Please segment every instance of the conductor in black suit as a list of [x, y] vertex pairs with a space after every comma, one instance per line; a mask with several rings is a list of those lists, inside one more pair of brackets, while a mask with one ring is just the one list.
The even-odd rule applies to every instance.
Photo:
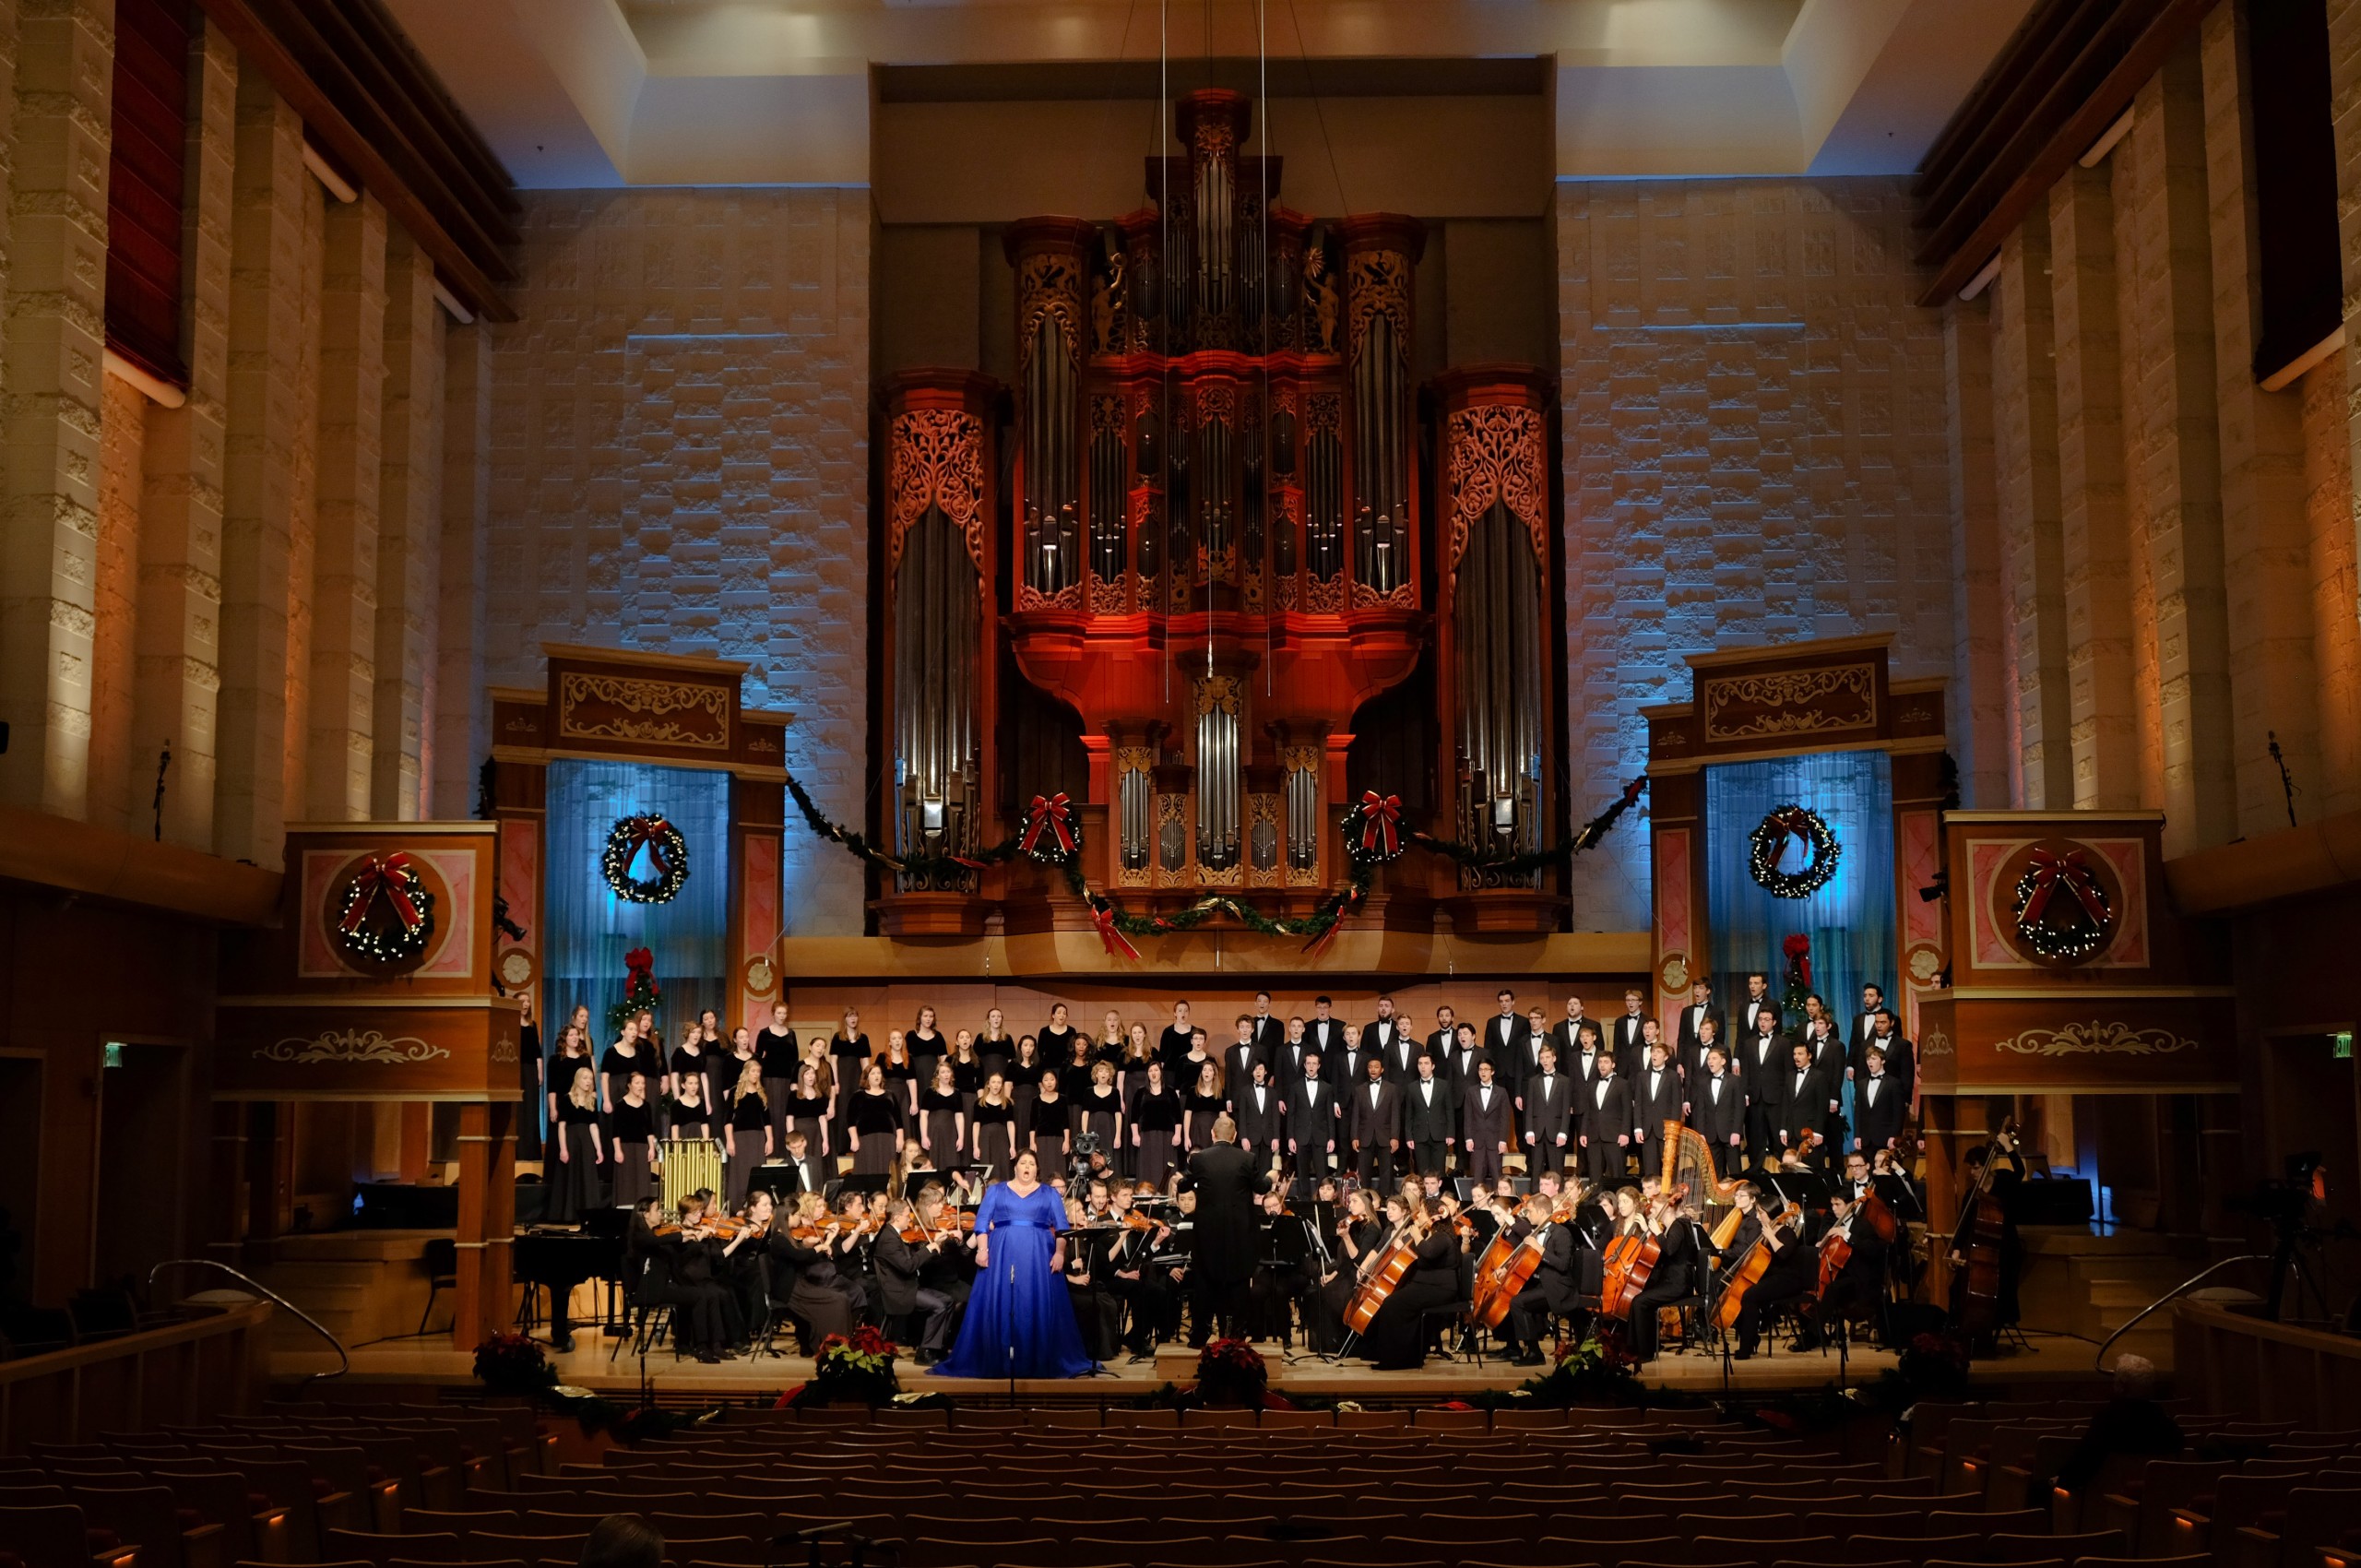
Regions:
[[1196, 1197], [1190, 1276], [1193, 1298], [1192, 1319], [1199, 1336], [1217, 1321], [1222, 1337], [1238, 1336], [1250, 1284], [1258, 1264], [1256, 1196], [1271, 1187], [1268, 1176], [1257, 1170], [1255, 1161], [1238, 1146], [1236, 1122], [1226, 1113], [1215, 1118], [1212, 1145], [1190, 1156], [1189, 1170]]

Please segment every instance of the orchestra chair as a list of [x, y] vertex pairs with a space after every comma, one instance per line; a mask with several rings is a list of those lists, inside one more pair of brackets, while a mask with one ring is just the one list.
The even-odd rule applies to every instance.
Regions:
[[426, 1336], [434, 1301], [441, 1289], [446, 1287], [456, 1289], [457, 1283], [457, 1253], [456, 1237], [436, 1236], [426, 1239], [421, 1262], [429, 1277], [430, 1292], [414, 1337]]

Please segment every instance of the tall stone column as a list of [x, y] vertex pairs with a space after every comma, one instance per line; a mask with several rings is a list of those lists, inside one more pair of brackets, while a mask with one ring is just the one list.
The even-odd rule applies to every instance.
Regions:
[[2049, 207], [2060, 493], [2074, 808], [2119, 809], [2142, 805], [2128, 540], [2125, 521], [2123, 420], [2113, 206], [2106, 170], [2073, 168], [2052, 187]]
[[369, 815], [373, 770], [381, 449], [385, 360], [386, 218], [377, 198], [364, 191], [356, 202], [330, 204], [326, 213], [324, 277], [321, 295], [316, 501], [305, 798], [306, 814], [313, 820], [362, 820]]
[[437, 600], [433, 655], [435, 661], [432, 778], [434, 817], [466, 817], [474, 813], [477, 770], [489, 753], [483, 672], [485, 586], [490, 569], [489, 539], [492, 371], [489, 328], [480, 324], [449, 332], [445, 340]]
[[164, 840], [200, 850], [213, 848], [220, 640], [223, 490], [227, 418], [238, 56], [232, 45], [208, 19], [199, 15], [192, 39], [184, 243], [183, 345], [190, 377], [186, 401], [177, 410], [149, 409], [141, 514], [136, 651], [130, 749], [136, 762], [149, 766], [169, 747], [161, 821]]
[[237, 82], [221, 594], [221, 636], [216, 794], [216, 852], [276, 867], [282, 852], [287, 725], [289, 592], [299, 430], [312, 413], [299, 399], [304, 293], [310, 287], [304, 233], [306, 205], [321, 199], [303, 161], [303, 121], [258, 73], [247, 72]]
[[2058, 809], [2071, 804], [2070, 711], [2067, 676], [2063, 558], [2061, 548], [2047, 212], [2036, 208], [2006, 242], [1994, 290], [1992, 372], [2005, 612], [2010, 641], [2013, 739], [2011, 803], [2023, 809]]
[[2134, 376], [2128, 410], [2131, 461], [2140, 466], [2154, 599], [2165, 846], [2168, 857], [2228, 840], [2236, 831], [2223, 540], [2222, 470], [2217, 428], [2217, 378], [2202, 100], [2198, 54], [2192, 40], [2139, 90], [2132, 128], [2117, 149], [2130, 193], [2124, 353]]
[[[2353, 492], [2354, 478], [2361, 468], [2361, 405], [2349, 400], [2350, 388], [2361, 386], [2361, 0], [2326, 0], [2339, 204], [2338, 208], [2344, 301], [2343, 384], [2348, 394], [2342, 415], [2347, 434], [2342, 502], [2344, 561], [2361, 560], [2361, 498]], [[2349, 626], [2359, 610], [2349, 585], [2329, 618], [2341, 626]], [[2354, 677], [2348, 671], [2340, 681], [2343, 689], [2325, 694], [2348, 712], [2361, 697], [2353, 688]]]
[[1948, 447], [1954, 561], [1954, 619], [1959, 637], [1953, 671], [1954, 708], [1964, 802], [1972, 807], [1998, 807], [2010, 801], [2010, 670], [1995, 476], [1990, 322], [1987, 299], [1946, 304], [1943, 317]]
[[427, 728], [437, 663], [436, 631], [439, 590], [444, 327], [442, 312], [433, 296], [433, 265], [406, 230], [390, 234], [386, 253], [375, 646], [375, 683], [370, 815], [378, 819], [413, 820], [421, 817], [430, 754]]
[[5, 304], [5, 528], [0, 528], [0, 700], [11, 714], [12, 745], [0, 758], [0, 800], [71, 817], [86, 815], [93, 685], [92, 667], [111, 108], [113, 0], [51, 0], [18, 21]]

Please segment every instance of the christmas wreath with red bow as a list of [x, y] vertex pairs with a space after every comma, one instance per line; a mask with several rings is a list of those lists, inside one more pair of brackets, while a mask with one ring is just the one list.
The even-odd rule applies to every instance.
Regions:
[[1081, 846], [1081, 826], [1074, 817], [1069, 795], [1062, 790], [1051, 796], [1035, 795], [1028, 805], [1019, 840], [1023, 853], [1038, 863], [1062, 866], [1075, 857]]
[[382, 965], [409, 961], [423, 953], [433, 932], [433, 895], [423, 887], [410, 855], [398, 851], [380, 857], [369, 856], [345, 884], [333, 938], [342, 952], [355, 960]]
[[2059, 851], [2036, 848], [2014, 889], [2011, 909], [2015, 935], [2025, 947], [2042, 958], [2061, 962], [2078, 961], [2094, 956], [2110, 942], [2116, 925], [2110, 901], [2097, 878], [2087, 852], [2078, 848]]
[[[1817, 813], [1793, 803], [1776, 806], [1750, 833], [1749, 871], [1754, 881], [1777, 898], [1804, 898], [1824, 885], [1834, 874], [1841, 858], [1841, 845], [1828, 822]], [[1794, 872], [1782, 871], [1780, 861], [1790, 838], [1801, 840], [1809, 852], [1805, 865]]]
[[[689, 850], [682, 832], [659, 814], [638, 814], [620, 818], [611, 830], [602, 851], [601, 867], [605, 881], [618, 897], [635, 903], [658, 904], [669, 902], [679, 894], [689, 874]], [[642, 855], [656, 875], [643, 880], [634, 874]]]
[[1363, 864], [1382, 864], [1398, 859], [1406, 844], [1400, 819], [1401, 802], [1397, 794], [1380, 795], [1369, 790], [1348, 809], [1341, 826], [1348, 856]]

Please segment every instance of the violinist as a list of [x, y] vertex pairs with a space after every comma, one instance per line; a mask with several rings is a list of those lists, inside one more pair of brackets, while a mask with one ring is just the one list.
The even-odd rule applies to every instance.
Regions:
[[848, 1334], [865, 1301], [837, 1267], [836, 1244], [842, 1237], [829, 1221], [824, 1200], [816, 1193], [805, 1193], [795, 1198], [789, 1225], [771, 1225], [764, 1242], [769, 1271], [769, 1297], [807, 1328], [814, 1345], [830, 1335]]
[[1643, 1365], [1654, 1359], [1658, 1346], [1658, 1311], [1683, 1302], [1694, 1293], [1699, 1269], [1704, 1265], [1703, 1240], [1693, 1209], [1677, 1206], [1671, 1194], [1657, 1194], [1645, 1222], [1660, 1251], [1645, 1284], [1631, 1306], [1631, 1336], [1633, 1352]]
[[947, 1294], [925, 1283], [924, 1267], [943, 1246], [959, 1244], [964, 1241], [955, 1230], [936, 1235], [920, 1222], [918, 1207], [906, 1198], [888, 1201], [884, 1223], [873, 1248], [881, 1307], [890, 1335], [896, 1320], [918, 1317], [914, 1355], [919, 1368], [931, 1366], [946, 1349], [955, 1332], [955, 1302]]
[[1108, 1196], [1104, 1183], [1091, 1182], [1089, 1206], [1068, 1197], [1065, 1204], [1069, 1230], [1063, 1274], [1070, 1301], [1085, 1348], [1094, 1360], [1110, 1360], [1120, 1348], [1122, 1301], [1106, 1288], [1106, 1255], [1113, 1233], [1106, 1228], [1104, 1216]]
[[[1108, 1220], [1117, 1228], [1106, 1256], [1106, 1289], [1129, 1309], [1130, 1330], [1124, 1347], [1135, 1359], [1150, 1356], [1168, 1319], [1177, 1328], [1178, 1306], [1162, 1274], [1148, 1265], [1157, 1237], [1169, 1233], [1135, 1207], [1133, 1188], [1128, 1181], [1105, 1182], [1109, 1191]], [[1093, 1187], [1102, 1182], [1094, 1176]]]
[[1537, 1367], [1545, 1361], [1539, 1344], [1548, 1320], [1555, 1316], [1569, 1316], [1578, 1309], [1582, 1293], [1577, 1269], [1578, 1256], [1577, 1235], [1571, 1219], [1575, 1205], [1568, 1202], [1563, 1215], [1546, 1198], [1538, 1194], [1527, 1203], [1523, 1218], [1532, 1228], [1518, 1244], [1537, 1249], [1541, 1256], [1532, 1277], [1510, 1305], [1510, 1355], [1514, 1365]]
[[1861, 1200], [1841, 1185], [1831, 1196], [1832, 1223], [1820, 1240], [1819, 1300], [1798, 1348], [1813, 1348], [1830, 1325], [1866, 1319], [1883, 1329], [1888, 1246], [1862, 1218]]
[[1361, 1351], [1379, 1371], [1414, 1370], [1424, 1365], [1427, 1350], [1424, 1313], [1452, 1301], [1457, 1294], [1461, 1255], [1460, 1237], [1448, 1222], [1433, 1223], [1421, 1205], [1414, 1208], [1409, 1199], [1397, 1196], [1387, 1199], [1387, 1213], [1393, 1223], [1394, 1245], [1411, 1250], [1410, 1268], [1378, 1309], [1362, 1341]]
[[[1720, 1290], [1743, 1290], [1736, 1324], [1738, 1360], [1754, 1356], [1764, 1325], [1781, 1305], [1809, 1294], [1817, 1284], [1817, 1258], [1813, 1249], [1803, 1243], [1788, 1212], [1774, 1216], [1763, 1210], [1761, 1189], [1749, 1182], [1738, 1187], [1733, 1199], [1744, 1218], [1724, 1258]], [[1749, 1284], [1731, 1277], [1756, 1248], [1770, 1254], [1762, 1275]]]
[[1255, 1199], [1259, 1209], [1259, 1256], [1249, 1291], [1246, 1331], [1249, 1337], [1277, 1339], [1285, 1348], [1292, 1343], [1289, 1303], [1306, 1300], [1317, 1282], [1319, 1260], [1308, 1220], [1291, 1211], [1284, 1192], [1275, 1186]]
[[717, 1363], [723, 1360], [731, 1338], [729, 1319], [735, 1313], [725, 1289], [710, 1278], [688, 1279], [682, 1265], [688, 1250], [686, 1218], [695, 1212], [693, 1199], [682, 1200], [682, 1220], [664, 1225], [661, 1200], [650, 1196], [635, 1206], [625, 1241], [623, 1277], [633, 1303], [643, 1308], [671, 1307], [675, 1342], [701, 1362]]
[[1337, 1221], [1335, 1241], [1326, 1248], [1329, 1265], [1319, 1283], [1316, 1304], [1307, 1324], [1307, 1337], [1323, 1350], [1340, 1344], [1344, 1334], [1342, 1317], [1358, 1281], [1380, 1254], [1390, 1233], [1365, 1189], [1356, 1189], [1346, 1196], [1344, 1213]]

